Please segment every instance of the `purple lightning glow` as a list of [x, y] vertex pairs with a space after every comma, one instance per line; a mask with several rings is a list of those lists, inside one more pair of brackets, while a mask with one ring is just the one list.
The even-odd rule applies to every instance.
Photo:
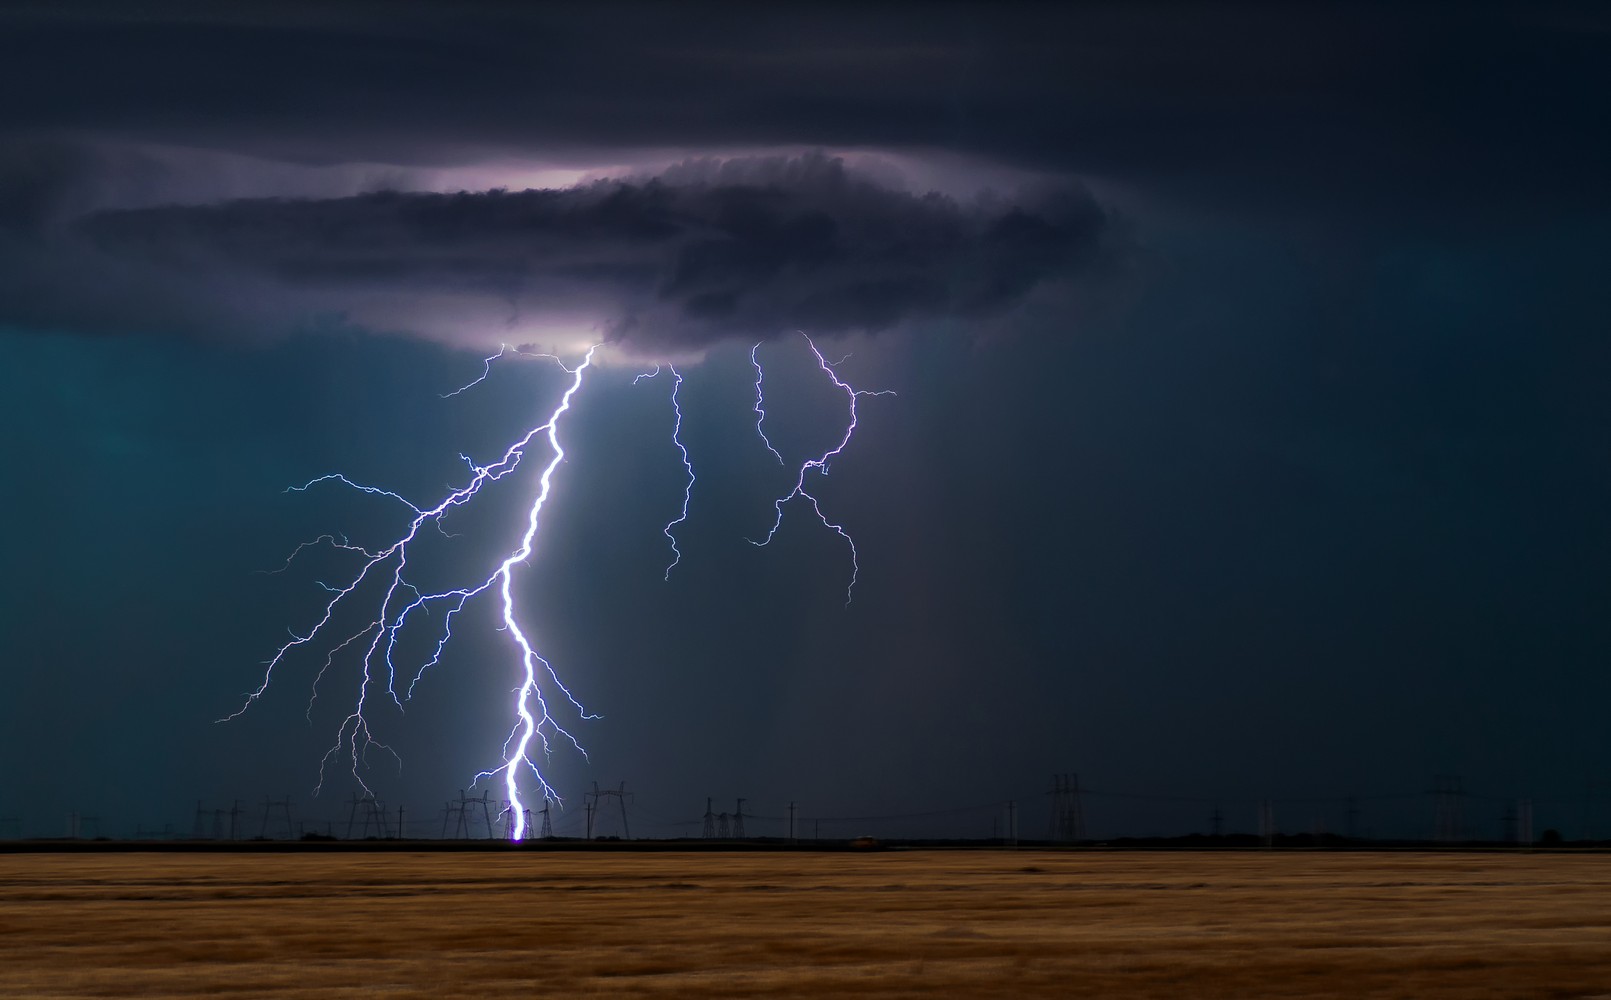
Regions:
[[[799, 496], [809, 502], [821, 523], [844, 539], [850, 549], [852, 572], [846, 591], [846, 607], [851, 603], [859, 571], [858, 553], [854, 540], [842, 525], [829, 520], [822, 510], [818, 498], [805, 488], [807, 473], [813, 470], [826, 477], [831, 460], [841, 454], [848, 445], [858, 424], [857, 401], [862, 396], [896, 395], [892, 390], [857, 390], [841, 380], [834, 368], [849, 357], [833, 363], [828, 362], [812, 339], [802, 332], [821, 369], [847, 397], [849, 416], [848, 427], [839, 443], [818, 457], [806, 460], [800, 467], [793, 489], [775, 502], [776, 518], [764, 540], [750, 540], [753, 545], [764, 547], [772, 541], [782, 524], [785, 505]], [[764, 418], [761, 367], [756, 357], [757, 344], [750, 355], [757, 372], [755, 412], [759, 415], [755, 427], [772, 454], [779, 455], [762, 428]]]
[[[334, 759], [347, 758], [353, 778], [369, 793], [360, 771], [371, 746], [391, 750], [373, 737], [365, 711], [381, 663], [386, 670], [386, 692], [401, 709], [393, 654], [400, 632], [414, 613], [439, 602], [447, 606], [434, 654], [418, 667], [408, 691], [439, 658], [452, 635], [452, 620], [470, 600], [496, 586], [502, 599], [502, 623], [521, 653], [521, 679], [512, 705], [516, 720], [504, 747], [504, 763], [477, 776], [477, 780], [503, 774], [514, 819], [513, 838], [523, 838], [525, 812], [517, 779], [528, 768], [545, 799], [559, 800], [530, 754], [534, 739], [547, 757], [550, 733], [564, 737], [581, 751], [576, 739], [552, 716], [539, 679], [539, 667], [583, 719], [592, 718], [560, 680], [550, 663], [539, 654], [515, 614], [512, 584], [513, 569], [532, 555], [543, 507], [551, 493], [553, 474], [566, 456], [558, 436], [560, 418], [568, 411], [595, 354], [593, 347], [575, 369], [562, 367], [573, 378], [549, 418], [512, 444], [497, 461], [483, 467], [469, 461], [473, 478], [432, 507], [419, 507], [393, 491], [357, 484], [341, 474], [321, 476], [291, 491], [303, 491], [319, 483], [336, 482], [361, 492], [392, 498], [408, 507], [413, 516], [402, 536], [384, 548], [371, 550], [349, 544], [344, 537], [326, 535], [297, 547], [290, 559], [310, 546], [325, 544], [363, 556], [363, 563], [345, 586], [323, 585], [333, 594], [316, 625], [305, 635], [295, 635], [267, 661], [261, 683], [225, 721], [238, 717], [266, 692], [276, 667], [294, 650], [324, 636], [342, 606], [370, 578], [388, 580], [375, 617], [331, 647], [313, 683], [313, 697], [338, 653], [353, 643], [367, 640], [355, 705], [339, 726], [335, 742], [321, 760], [315, 795], [323, 785], [328, 764]], [[473, 499], [485, 484], [499, 480], [519, 466], [530, 444], [544, 434], [553, 456], [539, 475], [539, 488], [528, 515], [526, 529], [519, 544], [488, 577], [473, 585], [428, 594], [405, 580], [410, 548], [427, 522], [440, 529], [442, 517]], [[477, 380], [449, 395], [454, 395], [486, 378], [486, 372]], [[486, 369], [507, 351], [485, 360]]]

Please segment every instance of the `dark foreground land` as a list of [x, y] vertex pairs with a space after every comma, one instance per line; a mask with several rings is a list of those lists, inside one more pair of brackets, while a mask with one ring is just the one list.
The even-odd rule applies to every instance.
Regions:
[[1110, 998], [1379, 997], [1611, 997], [1611, 856], [1546, 854], [1093, 853], [1019, 850], [853, 853], [21, 853], [0, 856], [0, 996], [474, 997], [818, 997], [1041, 996]]

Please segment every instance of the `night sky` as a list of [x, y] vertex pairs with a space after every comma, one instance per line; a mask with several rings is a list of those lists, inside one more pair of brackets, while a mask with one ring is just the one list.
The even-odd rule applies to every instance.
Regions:
[[[586, 5], [9, 4], [0, 17], [0, 392], [6, 489], [0, 491], [0, 835], [60, 835], [70, 810], [97, 817], [108, 835], [192, 824], [195, 808], [244, 800], [255, 833], [264, 795], [291, 795], [298, 818], [345, 821], [357, 781], [336, 762], [315, 799], [320, 760], [358, 687], [358, 658], [337, 656], [307, 709], [325, 647], [289, 656], [264, 696], [227, 725], [278, 646], [314, 623], [348, 559], [321, 549], [270, 575], [299, 544], [330, 532], [380, 546], [406, 527], [406, 508], [335, 486], [285, 490], [332, 472], [432, 503], [551, 412], [569, 377], [551, 362], [509, 356], [460, 396], [503, 342], [577, 361], [590, 343], [607, 345], [560, 429], [567, 452], [516, 598], [543, 651], [598, 721], [566, 721], [590, 756], [559, 747], [546, 769], [578, 831], [583, 789], [627, 781], [634, 834], [696, 835], [705, 805], [830, 819], [823, 832], [989, 835], [1005, 800], [1019, 801], [1024, 836], [1044, 832], [1052, 773], [1079, 772], [1094, 836], [1205, 831], [1217, 803], [1229, 829], [1252, 830], [1263, 798], [1283, 830], [1344, 829], [1344, 795], [1357, 795], [1361, 833], [1430, 835], [1434, 774], [1463, 777], [1469, 833], [1496, 837], [1505, 804], [1531, 796], [1539, 829], [1610, 835], [1611, 281], [1611, 14], [1592, 4], [1258, 4]], [[363, 780], [433, 834], [443, 802], [500, 759], [518, 662], [489, 596], [469, 606], [404, 712], [371, 689], [375, 750]], [[755, 435], [753, 344], [765, 366], [769, 432], [794, 464], [835, 444], [847, 419], [800, 331], [862, 389], [858, 432], [816, 492], [859, 545], [861, 576], [847, 609], [848, 549], [796, 502], [771, 547], [755, 548], [793, 479]], [[537, 461], [449, 519], [422, 572], [442, 580], [484, 575], [519, 537]], [[631, 384], [664, 361], [682, 371], [683, 438], [698, 476], [671, 580], [663, 528], [682, 502], [667, 377]]]

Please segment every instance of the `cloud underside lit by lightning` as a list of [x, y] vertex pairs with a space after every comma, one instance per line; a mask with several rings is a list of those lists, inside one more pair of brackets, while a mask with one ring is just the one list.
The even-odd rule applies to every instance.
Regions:
[[[359, 483], [335, 472], [290, 488], [293, 493], [330, 483], [400, 504], [410, 513], [406, 529], [385, 547], [355, 545], [344, 536], [327, 534], [297, 546], [276, 573], [285, 571], [307, 548], [324, 547], [360, 558], [360, 565], [343, 585], [320, 584], [330, 595], [317, 622], [304, 634], [294, 633], [265, 664], [260, 683], [225, 721], [237, 718], [267, 693], [276, 670], [292, 653], [319, 648], [326, 653], [313, 681], [308, 707], [309, 721], [320, 683], [343, 651], [361, 645], [357, 696], [320, 763], [315, 795], [323, 788], [331, 763], [344, 760], [358, 785], [371, 795], [362, 773], [372, 747], [396, 754], [373, 735], [367, 713], [371, 696], [382, 689], [400, 710], [426, 672], [439, 663], [453, 634], [454, 619], [478, 596], [493, 590], [500, 608], [501, 628], [510, 638], [518, 660], [509, 734], [503, 744], [501, 764], [476, 774], [475, 782], [503, 778], [510, 837], [523, 840], [528, 820], [520, 783], [528, 776], [544, 801], [563, 802], [539, 765], [551, 754], [553, 739], [563, 739], [586, 757], [580, 742], [550, 711], [549, 696], [562, 697], [578, 720], [595, 719], [565, 685], [518, 614], [513, 578], [515, 568], [527, 562], [536, 548], [543, 512], [552, 492], [554, 474], [566, 457], [559, 429], [594, 362], [596, 346], [572, 369], [551, 355], [531, 355], [505, 347], [484, 360], [481, 376], [443, 396], [450, 399], [489, 378], [494, 363], [510, 354], [552, 359], [571, 379], [546, 421], [526, 431], [496, 461], [483, 466], [463, 455], [471, 474], [468, 481], [431, 506], [419, 506], [396, 492]], [[471, 503], [484, 487], [514, 472], [534, 449], [545, 445], [547, 454], [519, 541], [486, 577], [446, 590], [424, 590], [409, 581], [410, 556], [427, 526], [447, 535], [441, 523], [446, 515]], [[809, 473], [827, 474], [829, 462], [845, 450], [857, 425], [856, 401], [862, 396], [892, 394], [854, 389], [842, 381], [811, 339], [805, 338], [822, 370], [847, 397], [849, 426], [835, 447], [801, 464], [791, 491], [775, 502], [775, 522], [760, 546], [768, 545], [781, 525], [786, 505], [798, 497], [809, 503], [823, 525], [840, 535], [849, 544], [852, 570], [846, 592], [847, 606], [859, 572], [856, 547], [846, 529], [825, 517], [817, 497], [806, 489]], [[687, 520], [695, 478], [691, 455], [682, 439], [681, 372], [666, 364], [672, 380], [673, 441], [686, 475], [680, 511], [662, 529], [673, 553], [664, 573], [666, 580], [683, 557], [675, 530]], [[396, 652], [401, 631], [434, 608], [446, 609], [437, 620], [434, 648], [408, 675], [402, 674]], [[344, 634], [334, 623], [359, 601], [359, 589], [383, 587], [374, 611], [360, 628]], [[750, 354], [756, 373], [756, 428], [769, 452], [784, 461], [765, 434], [761, 368], [756, 347]], [[660, 366], [632, 381], [659, 376]]]

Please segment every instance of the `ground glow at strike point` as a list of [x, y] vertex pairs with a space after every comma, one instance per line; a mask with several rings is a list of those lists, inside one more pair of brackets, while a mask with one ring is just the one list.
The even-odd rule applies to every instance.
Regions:
[[[328, 482], [406, 505], [412, 515], [403, 534], [381, 549], [355, 545], [342, 536], [327, 534], [298, 546], [275, 573], [284, 572], [307, 548], [323, 546], [362, 557], [361, 566], [345, 585], [320, 584], [331, 596], [315, 626], [280, 646], [266, 664], [261, 680], [237, 711], [219, 721], [237, 718], [267, 692], [277, 667], [293, 652], [319, 642], [327, 654], [315, 677], [308, 707], [309, 719], [319, 685], [341, 651], [366, 642], [354, 706], [340, 724], [334, 743], [321, 759], [315, 795], [323, 788], [329, 764], [343, 759], [359, 787], [372, 794], [361, 772], [371, 747], [393, 752], [372, 733], [365, 709], [382, 672], [385, 692], [400, 710], [426, 671], [438, 664], [453, 633], [453, 620], [473, 598], [495, 588], [500, 602], [501, 627], [514, 644], [520, 661], [510, 714], [513, 726], [503, 744], [501, 764], [478, 773], [472, 784], [502, 776], [507, 801], [505, 816], [511, 840], [525, 838], [528, 817], [520, 781], [528, 772], [541, 799], [558, 804], [563, 801], [539, 764], [551, 755], [553, 737], [561, 737], [586, 757], [582, 744], [551, 712], [545, 688], [564, 698], [579, 720], [596, 720], [563, 683], [518, 612], [513, 581], [514, 568], [529, 561], [538, 543], [542, 514], [552, 492], [554, 474], [566, 457], [559, 429], [594, 362], [595, 345], [573, 369], [552, 355], [533, 355], [505, 348], [483, 360], [483, 374], [443, 397], [450, 398], [471, 389], [490, 375], [493, 363], [511, 353], [554, 360], [572, 378], [549, 417], [511, 444], [497, 461], [484, 466], [461, 454], [472, 474], [469, 482], [430, 507], [420, 507], [397, 493], [356, 482], [336, 472], [289, 489], [297, 493]], [[441, 518], [472, 500], [484, 486], [514, 471], [541, 437], [551, 453], [540, 474], [520, 541], [488, 576], [472, 584], [427, 593], [406, 579], [410, 549], [427, 523], [444, 534]], [[751, 543], [765, 547], [781, 527], [786, 504], [798, 497], [809, 503], [821, 523], [847, 541], [852, 571], [845, 598], [848, 605], [860, 569], [855, 544], [843, 526], [827, 519], [816, 496], [805, 488], [809, 472], [827, 475], [829, 463], [847, 447], [858, 423], [856, 403], [861, 396], [894, 394], [854, 389], [843, 381], [809, 337], [804, 337], [822, 370], [847, 397], [849, 421], [836, 446], [802, 463], [791, 491], [775, 502], [775, 520], [765, 539]], [[399, 668], [394, 656], [400, 632], [419, 613], [434, 605], [444, 607], [432, 654], [417, 665], [406, 688], [399, 693]], [[692, 459], [681, 437], [683, 413], [679, 397], [684, 375], [667, 364], [672, 380], [673, 443], [687, 474], [680, 511], [662, 528], [672, 550], [665, 579], [683, 558], [674, 529], [687, 520], [695, 478]], [[361, 629], [344, 636], [330, 636], [338, 611], [357, 600], [353, 593], [370, 580], [385, 581], [378, 608]], [[755, 427], [766, 448], [783, 463], [764, 430], [763, 371], [755, 347], [749, 354], [756, 371]], [[637, 376], [633, 383], [659, 375], [657, 369]]]

